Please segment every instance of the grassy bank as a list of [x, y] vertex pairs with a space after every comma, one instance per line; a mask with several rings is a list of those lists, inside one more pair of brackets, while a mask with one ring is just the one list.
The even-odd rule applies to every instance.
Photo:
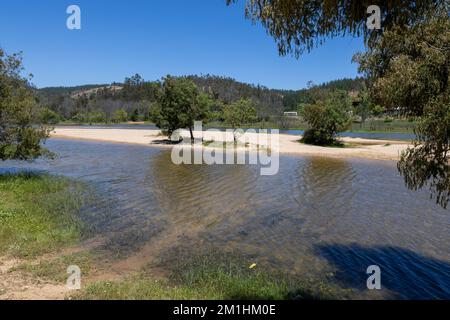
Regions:
[[154, 279], [152, 266], [146, 267], [142, 271], [118, 281], [105, 281], [93, 283], [80, 292], [71, 297], [75, 299], [89, 300], [93, 299], [110, 300], [134, 299], [143, 300], [174, 299], [187, 300], [198, 299], [202, 300], [207, 299], [217, 300], [230, 299], [253, 299], [272, 300], [295, 299], [342, 299], [350, 296], [350, 292], [331, 285], [324, 279], [300, 278], [279, 273], [272, 273], [265, 267], [256, 265], [251, 268], [252, 263], [238, 255], [218, 252], [195, 256], [186, 260], [180, 255], [165, 268], [170, 271], [170, 275], [162, 279]]
[[23, 173], [19, 174], [12, 174], [0, 175], [0, 255], [9, 255], [21, 258], [33, 258], [58, 249], [76, 244], [81, 236], [82, 226], [77, 214], [86, 201], [86, 187], [81, 183], [66, 178], [51, 176], [46, 174]]
[[377, 119], [377, 120], [370, 119], [365, 122], [361, 124], [362, 123], [353, 123], [351, 127], [348, 131], [352, 132], [373, 133], [414, 133], [414, 129], [417, 127], [417, 122], [405, 120], [391, 120], [389, 121]]
[[97, 264], [98, 262], [95, 255], [89, 251], [82, 251], [65, 255], [53, 257], [54, 258], [35, 261], [29, 261], [20, 264], [10, 269], [8, 272], [21, 272], [31, 276], [35, 279], [45, 280], [54, 283], [64, 284], [67, 279], [67, 267], [71, 265], [75, 265], [79, 267], [84, 277], [88, 276], [97, 270]]

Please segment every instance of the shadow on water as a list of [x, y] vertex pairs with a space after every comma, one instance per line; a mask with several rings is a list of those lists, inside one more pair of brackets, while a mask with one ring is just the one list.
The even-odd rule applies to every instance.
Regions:
[[381, 271], [381, 283], [382, 289], [386, 289], [392, 292], [394, 299], [450, 299], [450, 264], [447, 262], [424, 256], [403, 248], [387, 246], [364, 247], [355, 244], [351, 245], [317, 245], [315, 248], [318, 254], [328, 260], [335, 269], [335, 279], [344, 286], [361, 290], [367, 290], [366, 286], [366, 282], [369, 275], [366, 274], [367, 267], [371, 265], [376, 265], [380, 267]]

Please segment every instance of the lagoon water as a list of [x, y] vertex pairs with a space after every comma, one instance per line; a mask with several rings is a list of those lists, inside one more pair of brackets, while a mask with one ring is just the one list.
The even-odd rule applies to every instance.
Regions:
[[[46, 147], [60, 155], [56, 160], [39, 160], [32, 163], [5, 162], [0, 165], [1, 170], [32, 169], [78, 178], [95, 186], [102, 200], [83, 217], [92, 229], [93, 235], [101, 235], [108, 240], [103, 248], [130, 257], [150, 244], [165, 251], [177, 247], [186, 249], [213, 246], [228, 250], [236, 250], [251, 257], [257, 263], [277, 270], [307, 275], [331, 274], [333, 279], [344, 287], [359, 290], [361, 298], [410, 298], [415, 299], [450, 298], [450, 210], [444, 210], [435, 204], [426, 191], [412, 192], [405, 188], [402, 178], [398, 175], [395, 162], [291, 156], [281, 156], [279, 173], [274, 176], [259, 176], [259, 167], [248, 165], [175, 165], [170, 161], [170, 150], [154, 147], [57, 139], [50, 139]], [[381, 270], [382, 291], [373, 292], [366, 289], [366, 268], [371, 265], [379, 265]]]

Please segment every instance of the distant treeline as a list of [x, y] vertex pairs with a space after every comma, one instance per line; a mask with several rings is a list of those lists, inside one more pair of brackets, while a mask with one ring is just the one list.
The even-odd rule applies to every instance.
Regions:
[[[125, 79], [123, 83], [119, 83], [65, 87], [53, 87], [37, 89], [37, 94], [40, 104], [44, 109], [49, 122], [69, 121], [80, 122], [120, 122], [125, 120], [136, 121], [145, 121], [149, 120], [152, 107], [156, 103], [158, 93], [161, 88], [161, 81], [146, 81], [137, 74]], [[318, 85], [308, 83], [308, 88], [299, 90], [282, 90], [272, 89], [259, 85], [255, 85], [239, 82], [231, 78], [208, 75], [201, 76], [191, 75], [185, 77], [194, 82], [201, 91], [209, 95], [211, 99], [219, 103], [212, 107], [219, 121], [222, 107], [241, 99], [249, 99], [253, 100], [259, 119], [267, 120], [272, 117], [277, 117], [282, 115], [284, 111], [297, 111], [301, 104], [312, 103], [334, 90], [343, 90], [349, 93], [358, 92], [362, 87], [364, 82], [361, 78], [351, 79], [341, 79]]]

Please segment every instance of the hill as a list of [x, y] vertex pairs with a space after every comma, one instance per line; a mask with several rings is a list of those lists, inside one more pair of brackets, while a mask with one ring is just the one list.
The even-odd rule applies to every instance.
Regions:
[[[47, 106], [65, 119], [70, 119], [80, 112], [101, 111], [109, 117], [116, 109], [123, 108], [130, 114], [140, 115], [144, 118], [148, 113], [149, 105], [156, 100], [157, 93], [161, 85], [160, 81], [146, 81], [137, 74], [120, 83], [76, 86], [70, 87], [53, 87], [37, 89], [40, 104]], [[227, 104], [242, 98], [251, 98], [255, 103], [258, 115], [262, 118], [282, 115], [284, 111], [296, 111], [300, 103], [311, 103], [332, 90], [344, 90], [350, 93], [355, 93], [361, 89], [363, 82], [362, 78], [350, 79], [341, 79], [318, 85], [309, 84], [307, 88], [299, 90], [287, 90], [271, 89], [264, 86], [244, 83], [231, 78], [211, 75], [189, 75], [185, 77], [193, 81], [200, 90], [208, 94], [214, 99], [218, 99]]]

